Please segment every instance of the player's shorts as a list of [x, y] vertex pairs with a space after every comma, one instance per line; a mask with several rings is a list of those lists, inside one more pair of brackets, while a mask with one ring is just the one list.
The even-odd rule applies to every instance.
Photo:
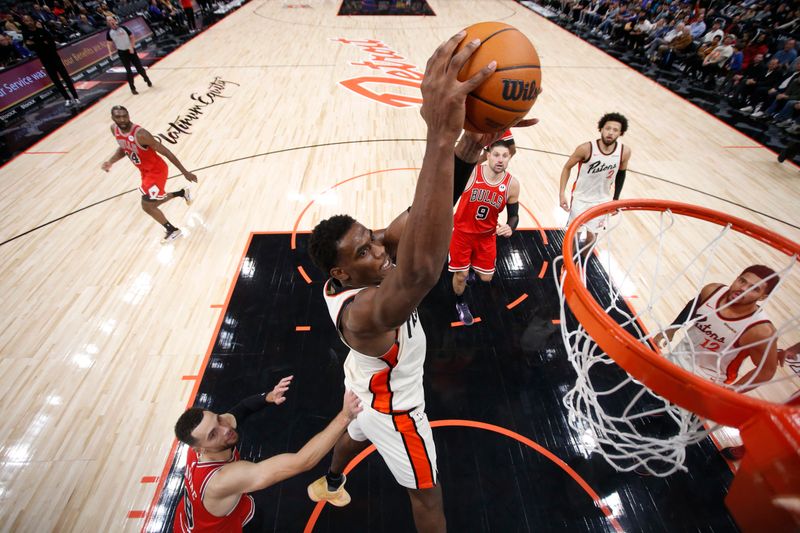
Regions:
[[471, 266], [477, 273], [490, 274], [495, 273], [496, 249], [496, 233], [490, 233], [481, 234], [465, 233], [454, 229], [450, 244], [448, 270], [454, 272], [467, 271]]
[[[572, 200], [567, 226], [582, 213], [591, 208], [606, 202], [605, 201], [584, 202], [574, 198]], [[608, 215], [604, 215], [590, 220], [583, 226], [589, 231], [593, 233], [598, 233], [606, 228], [608, 219]]]
[[436, 463], [436, 450], [429, 421], [424, 411], [424, 405], [404, 414], [383, 414], [365, 405], [362, 412], [348, 425], [348, 432], [351, 438], [360, 442], [367, 440], [372, 442], [397, 481], [403, 487], [414, 489], [425, 489], [434, 487], [438, 481], [438, 473]]
[[142, 180], [139, 189], [142, 195], [142, 198], [147, 201], [156, 201], [164, 199], [166, 195], [165, 187], [168, 175], [168, 170], [165, 165], [163, 172], [159, 171], [155, 172], [142, 173]]

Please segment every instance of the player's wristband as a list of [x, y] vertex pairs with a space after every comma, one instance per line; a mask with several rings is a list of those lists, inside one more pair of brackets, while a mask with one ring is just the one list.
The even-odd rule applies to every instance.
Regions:
[[613, 199], [618, 200], [620, 196], [625, 179], [626, 175], [626, 169], [618, 170], [617, 175], [615, 181], [615, 189]]
[[505, 205], [508, 213], [508, 218], [507, 223], [512, 230], [516, 230], [517, 226], [519, 222], [519, 203], [511, 203]]
[[262, 409], [267, 405], [266, 397], [266, 393], [260, 393], [262, 394], [253, 395], [246, 398], [241, 401], [227, 412], [231, 414], [236, 418], [237, 422], [241, 422], [249, 416]]
[[691, 299], [693, 300], [689, 300], [685, 306], [675, 319], [673, 320], [672, 325], [677, 326], [683, 325], [685, 323], [692, 317], [692, 309], [695, 305], [695, 299]]

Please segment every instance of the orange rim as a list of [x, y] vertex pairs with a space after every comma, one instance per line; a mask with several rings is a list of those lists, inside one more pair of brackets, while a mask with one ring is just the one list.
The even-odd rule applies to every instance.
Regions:
[[628, 373], [658, 394], [688, 410], [727, 426], [741, 427], [744, 422], [761, 412], [784, 413], [790, 411], [799, 412], [800, 408], [771, 403], [734, 392], [696, 375], [672, 363], [640, 342], [613, 320], [597, 302], [581, 281], [579, 271], [573, 259], [575, 236], [581, 225], [594, 218], [617, 211], [667, 211], [724, 226], [730, 225], [732, 229], [771, 246], [789, 256], [800, 255], [800, 245], [772, 231], [742, 219], [717, 211], [683, 203], [660, 200], [636, 199], [609, 202], [590, 209], [578, 216], [566, 231], [563, 247], [563, 292], [570, 309], [586, 331], [603, 350]]

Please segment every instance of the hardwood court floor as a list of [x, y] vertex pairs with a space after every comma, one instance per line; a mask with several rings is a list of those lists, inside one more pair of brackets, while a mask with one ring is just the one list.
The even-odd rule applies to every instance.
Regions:
[[[392, 107], [352, 91], [340, 83], [367, 76], [390, 77], [389, 70], [365, 67], [372, 54], [348, 40], [377, 39], [420, 73], [437, 44], [463, 27], [483, 19], [513, 23], [531, 37], [542, 58], [544, 91], [532, 114], [542, 122], [531, 130], [514, 132], [519, 150], [509, 169], [522, 180], [521, 200], [535, 218], [523, 209], [522, 226], [558, 227], [567, 219], [556, 203], [560, 167], [577, 144], [595, 138], [597, 119], [607, 110], [625, 112], [632, 125], [623, 140], [634, 150], [624, 196], [677, 199], [730, 212], [799, 240], [797, 167], [775, 163], [775, 154], [512, 1], [430, 1], [435, 18], [335, 17], [338, 2], [308, 0], [308, 8], [283, 8], [281, 1], [252, 1], [151, 68], [154, 87], [135, 96], [121, 88], [33, 147], [38, 154], [21, 156], [0, 169], [4, 192], [0, 201], [0, 291], [4, 302], [0, 332], [1, 441], [0, 456], [0, 525], [14, 531], [134, 531], [140, 529], [173, 442], [172, 423], [191, 399], [198, 374], [251, 231], [309, 230], [321, 218], [348, 211], [372, 227], [381, 227], [408, 206], [424, 148], [425, 129], [416, 106]], [[122, 160], [106, 175], [98, 167], [116, 149], [108, 128], [113, 104], [127, 105], [133, 121], [169, 138], [171, 124], [184, 119], [169, 145], [200, 180], [196, 202], [190, 209], [176, 200], [164, 207], [169, 218], [187, 234], [186, 239], [161, 247], [161, 230], [139, 208], [137, 171]], [[722, 281], [754, 257], [745, 250], [717, 271]], [[419, 97], [416, 88], [388, 83], [369, 85], [373, 90]], [[797, 302], [798, 287], [787, 286], [786, 301]], [[179, 176], [169, 182], [171, 191], [183, 183]], [[334, 190], [332, 185], [361, 176]]]

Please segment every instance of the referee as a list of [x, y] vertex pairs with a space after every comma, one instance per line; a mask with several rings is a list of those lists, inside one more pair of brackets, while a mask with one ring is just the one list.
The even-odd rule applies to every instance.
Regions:
[[142, 77], [148, 86], [152, 87], [152, 83], [148, 77], [135, 50], [135, 38], [130, 30], [123, 25], [118, 25], [115, 17], [110, 16], [106, 18], [109, 29], [107, 32], [106, 37], [109, 55], [113, 54], [112, 43], [116, 49], [120, 59], [126, 71], [127, 79], [131, 92], [135, 95], [138, 93], [134, 84], [134, 77], [131, 68], [131, 64], [135, 65], [136, 70]]

